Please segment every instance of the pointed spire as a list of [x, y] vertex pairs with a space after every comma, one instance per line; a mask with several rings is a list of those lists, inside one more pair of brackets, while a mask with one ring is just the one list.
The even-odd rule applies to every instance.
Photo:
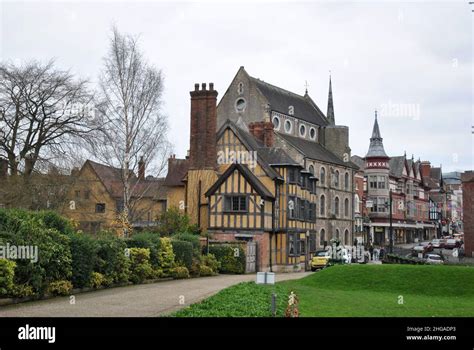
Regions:
[[307, 81], [305, 81], [305, 95], [308, 95], [308, 88], [309, 86]]
[[375, 110], [375, 117], [373, 129], [372, 133], [372, 137], [370, 139], [370, 144], [368, 152], [365, 158], [370, 157], [384, 157], [388, 158], [388, 157], [384, 150], [383, 143], [383, 139], [381, 136], [377, 118], [377, 110]]
[[334, 107], [333, 102], [332, 88], [331, 73], [329, 76], [329, 88], [328, 99], [327, 114], [327, 118], [329, 121], [331, 125], [335, 125]]

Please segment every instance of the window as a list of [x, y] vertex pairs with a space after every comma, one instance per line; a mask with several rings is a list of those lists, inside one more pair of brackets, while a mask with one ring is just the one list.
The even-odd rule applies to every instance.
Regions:
[[285, 124], [285, 132], [287, 133], [291, 133], [292, 131], [292, 122], [290, 120], [286, 120], [284, 126]]
[[123, 212], [124, 208], [124, 200], [122, 199], [120, 199], [116, 201], [116, 209], [118, 213], [119, 213]]
[[344, 235], [344, 244], [346, 244], [346, 245], [350, 244], [350, 241], [349, 232], [346, 228]]
[[314, 253], [316, 250], [316, 233], [314, 232], [312, 233], [310, 233], [309, 240], [309, 251], [310, 253]]
[[339, 216], [339, 199], [337, 196], [334, 201], [334, 211], [333, 209], [334, 215]]
[[308, 169], [311, 174], [314, 175], [314, 166], [312, 165], [310, 165]]
[[86, 190], [85, 192], [84, 190], [84, 199], [88, 200], [90, 197], [90, 190]]
[[321, 229], [320, 234], [320, 245], [323, 246], [325, 245], [326, 238], [325, 235], [325, 230], [323, 229]]
[[225, 196], [225, 202], [224, 206], [225, 206], [224, 210], [227, 212], [247, 212], [247, 197], [245, 196]]
[[244, 85], [241, 81], [238, 85], [238, 89], [237, 90], [238, 94], [243, 94], [244, 90]]
[[300, 206], [299, 218], [302, 220], [306, 220], [306, 201], [304, 200], [299, 200], [299, 208]]
[[244, 111], [246, 107], [246, 103], [245, 99], [241, 98], [240, 98], [236, 100], [235, 107], [237, 111], [238, 112], [242, 112]]
[[298, 170], [293, 168], [289, 168], [288, 171], [288, 181], [291, 183], [296, 183], [299, 176], [299, 174]]
[[306, 135], [306, 129], [305, 125], [301, 125], [299, 129], [299, 132], [301, 137], [305, 137]]
[[356, 194], [354, 198], [354, 207], [355, 213], [360, 213], [360, 200], [358, 195]]
[[378, 189], [385, 189], [386, 187], [386, 177], [384, 176], [379, 176], [377, 177], [378, 179], [378, 183], [377, 185]]
[[80, 197], [80, 191], [78, 190], [76, 190], [75, 193], [76, 198], [79, 199]]
[[296, 236], [294, 233], [290, 233], [289, 235], [288, 233], [288, 252], [289, 256], [295, 256], [297, 255], [296, 242]]
[[339, 239], [340, 237], [340, 233], [339, 229], [336, 229], [336, 239]]
[[338, 170], [336, 170], [334, 174], [334, 187], [339, 188], [339, 180], [340, 174]]
[[372, 189], [376, 189], [377, 187], [377, 176], [369, 176], [368, 178], [369, 184], [369, 188]]
[[106, 206], [105, 203], [96, 203], [95, 212], [98, 213], [105, 213]]
[[309, 203], [309, 214], [308, 212], [309, 220], [311, 221], [315, 221], [316, 219], [316, 204], [314, 203]]
[[316, 129], [313, 127], [311, 127], [310, 130], [310, 137], [312, 140], [316, 140]]
[[299, 241], [299, 255], [304, 255], [306, 251], [306, 244], [305, 239], [300, 238]]
[[326, 175], [326, 171], [324, 167], [321, 167], [320, 172], [320, 182], [321, 186], [325, 186]]
[[384, 197], [374, 197], [376, 198], [372, 198], [373, 203], [372, 212], [378, 212], [382, 213], [387, 211], [387, 207], [388, 199]]
[[273, 124], [275, 130], [279, 130], [280, 128], [280, 121], [279, 117], [275, 116], [274, 116], [272, 120]]
[[344, 213], [345, 217], [349, 217], [349, 200], [347, 197], [344, 202]]
[[320, 198], [320, 214], [321, 216], [325, 216], [325, 197], [323, 194]]
[[344, 184], [345, 190], [349, 190], [349, 174], [347, 171], [344, 176]]

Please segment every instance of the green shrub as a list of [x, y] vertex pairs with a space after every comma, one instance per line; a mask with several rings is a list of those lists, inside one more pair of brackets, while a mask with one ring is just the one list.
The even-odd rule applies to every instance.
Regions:
[[178, 233], [173, 235], [171, 238], [174, 240], [181, 241], [185, 241], [191, 243], [193, 247], [193, 255], [198, 258], [201, 254], [201, 249], [200, 236], [196, 234], [194, 234], [187, 232], [181, 232], [183, 233]]
[[178, 279], [185, 279], [190, 277], [189, 272], [189, 271], [186, 267], [182, 266], [177, 266], [171, 269], [171, 274], [173, 278]]
[[189, 225], [189, 217], [185, 214], [181, 213], [178, 208], [172, 207], [167, 210], [160, 215], [159, 220], [160, 224], [157, 229], [157, 231], [161, 236], [166, 237], [172, 235], [176, 233], [183, 232], [193, 231], [194, 227]]
[[241, 245], [222, 244], [209, 245], [209, 253], [213, 254], [216, 258], [220, 265], [219, 272], [222, 273], [241, 274], [245, 273], [246, 265], [246, 261], [245, 252]]
[[193, 246], [190, 242], [184, 241], [175, 240], [171, 240], [174, 256], [175, 254], [175, 262], [179, 265], [184, 265], [188, 270], [192, 268], [193, 254]]
[[106, 280], [103, 274], [96, 272], [92, 272], [91, 275], [89, 285], [93, 288], [98, 288], [106, 284]]
[[97, 254], [96, 265], [94, 271], [98, 272], [104, 275], [105, 279], [105, 286], [116, 283], [127, 283], [130, 277], [130, 270], [129, 268], [130, 262], [127, 256], [127, 247], [124, 240], [113, 236], [100, 236], [97, 240], [99, 248]]
[[14, 285], [14, 274], [16, 263], [12, 261], [5, 259], [0, 258], [0, 296], [7, 296], [12, 294]]
[[51, 282], [61, 280], [69, 280], [72, 275], [70, 244], [69, 237], [59, 232], [53, 228], [47, 228], [39, 215], [18, 210], [4, 210], [0, 212], [0, 222], [5, 223], [5, 227], [0, 226], [0, 238], [3, 242], [8, 243], [13, 246], [29, 246], [37, 248], [38, 258], [37, 262], [25, 259], [18, 259], [16, 262], [15, 275], [15, 284], [27, 284], [31, 286], [36, 294], [41, 294], [45, 292]]
[[208, 276], [212, 276], [216, 275], [215, 271], [213, 271], [210, 267], [205, 265], [201, 265], [200, 268], [200, 276], [204, 277]]
[[202, 267], [205, 266], [211, 269], [211, 271], [215, 274], [217, 274], [221, 266], [220, 262], [217, 259], [213, 254], [209, 254], [207, 255], [202, 255], [201, 260], [201, 270], [202, 272]]
[[20, 284], [18, 285], [14, 285], [12, 289], [11, 294], [13, 297], [19, 298], [30, 297], [35, 295], [35, 293], [33, 289], [30, 285], [24, 284]]
[[145, 280], [153, 277], [153, 269], [150, 263], [150, 250], [147, 248], [129, 248], [130, 264], [130, 281], [136, 284], [141, 283]]
[[73, 234], [74, 230], [73, 226], [70, 220], [60, 215], [56, 212], [52, 211], [41, 211], [34, 214], [41, 219], [44, 223], [47, 228], [55, 229], [59, 232], [65, 234]]
[[72, 260], [72, 278], [71, 280], [74, 286], [78, 288], [89, 287], [96, 262], [97, 253], [99, 248], [98, 241], [89, 235], [77, 233], [70, 235], [70, 241]]
[[58, 281], [55, 281], [50, 283], [47, 290], [50, 294], [55, 295], [59, 295], [63, 296], [65, 295], [69, 295], [72, 290], [73, 287], [71, 282], [66, 280], [62, 280]]
[[145, 248], [149, 249], [150, 253], [150, 262], [154, 269], [160, 268], [159, 249], [160, 251], [161, 239], [159, 234], [150, 232], [141, 232], [139, 233], [133, 234], [131, 238], [127, 239], [127, 246], [130, 248], [134, 247], [137, 248]]
[[160, 248], [158, 252], [160, 267], [163, 270], [164, 276], [168, 276], [172, 267], [173, 267], [175, 259], [175, 255], [174, 254], [172, 245], [171, 240], [170, 238], [162, 238]]
[[193, 257], [192, 262], [191, 268], [189, 270], [191, 276], [198, 277], [200, 276], [201, 262], [200, 258]]

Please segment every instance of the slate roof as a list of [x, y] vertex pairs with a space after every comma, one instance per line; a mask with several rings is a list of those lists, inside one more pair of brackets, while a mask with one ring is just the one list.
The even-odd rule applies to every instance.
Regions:
[[[98, 163], [88, 159], [84, 165], [89, 164], [92, 168], [111, 196], [115, 198], [122, 198], [124, 194], [123, 191], [122, 170], [121, 169]], [[132, 197], [149, 198], [156, 200], [162, 200], [166, 198], [166, 189], [164, 186], [164, 178], [158, 178], [148, 177], [143, 180], [139, 180], [137, 176], [130, 170], [131, 174], [130, 184], [131, 184]]]
[[333, 153], [318, 143], [311, 141], [306, 140], [298, 137], [292, 136], [285, 134], [278, 134], [278, 137], [281, 137], [292, 145], [300, 151], [307, 157], [313, 159], [323, 161], [327, 163], [337, 164], [338, 165], [358, 169], [359, 167], [351, 161], [345, 162]]
[[405, 164], [405, 156], [394, 156], [396, 157], [391, 157], [389, 161], [389, 165], [390, 171], [389, 169], [389, 174], [394, 177], [401, 178], [403, 175], [403, 171]]
[[327, 118], [319, 108], [308, 95], [302, 96], [276, 86], [270, 84], [256, 78], [250, 77], [251, 81], [256, 85], [258, 89], [265, 97], [268, 101], [272, 110], [284, 114], [288, 115], [288, 110], [289, 106], [294, 106], [294, 117], [317, 125], [324, 126], [329, 125]]
[[184, 186], [183, 178], [185, 177], [189, 168], [189, 159], [179, 159], [173, 158], [175, 159], [169, 159], [168, 168], [168, 172], [166, 177], [164, 181], [164, 185], [169, 187]]
[[351, 160], [354, 164], [358, 166], [360, 170], [364, 170], [365, 166], [365, 160], [361, 157], [357, 155], [353, 155], [351, 158]]
[[372, 137], [370, 138], [370, 142], [369, 149], [366, 155], [366, 158], [371, 157], [384, 157], [388, 158], [387, 154], [385, 152], [383, 145], [383, 139], [381, 135], [377, 119], [377, 115], [376, 114], [373, 128]]

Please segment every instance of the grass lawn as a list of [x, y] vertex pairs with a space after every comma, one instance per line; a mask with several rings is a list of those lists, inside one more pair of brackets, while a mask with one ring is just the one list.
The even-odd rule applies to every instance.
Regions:
[[401, 265], [357, 265], [336, 265], [298, 280], [292, 280], [278, 283], [274, 286], [257, 285], [252, 282], [243, 283], [230, 287], [203, 301], [173, 314], [178, 317], [251, 317], [270, 316], [271, 292], [277, 293], [278, 308], [277, 315], [283, 316], [288, 295], [293, 290], [299, 298], [300, 316], [333, 317], [347, 316], [376, 317], [390, 316], [409, 317], [425, 317], [474, 316], [474, 268], [459, 266]]

